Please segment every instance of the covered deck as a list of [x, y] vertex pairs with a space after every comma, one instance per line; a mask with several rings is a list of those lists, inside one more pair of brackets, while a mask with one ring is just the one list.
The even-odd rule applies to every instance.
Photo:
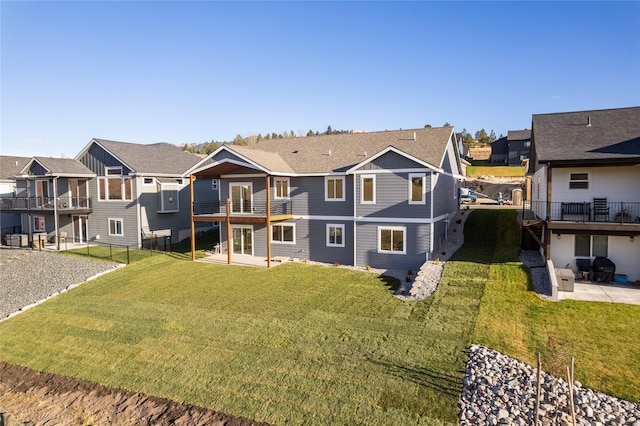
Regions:
[[[212, 163], [194, 171], [190, 174], [191, 202], [191, 243], [192, 261], [195, 261], [195, 222], [218, 222], [226, 224], [226, 235], [231, 236], [231, 224], [264, 224], [268, 229], [272, 223], [293, 218], [293, 205], [291, 200], [278, 200], [272, 204], [271, 195], [272, 190], [271, 181], [271, 175], [267, 170], [254, 165], [227, 160], [223, 160], [220, 162]], [[266, 199], [264, 203], [247, 202], [242, 196], [239, 200], [228, 198], [223, 201], [216, 202], [195, 200], [194, 193], [194, 180], [199, 179], [220, 179], [246, 168], [249, 168], [265, 178]], [[232, 264], [238, 261], [245, 262], [252, 256], [232, 254], [232, 250], [228, 249], [226, 254], [219, 254], [213, 256], [225, 256], [227, 264]], [[266, 266], [270, 267], [281, 262], [274, 262], [271, 253], [271, 233], [267, 231], [266, 246]]]

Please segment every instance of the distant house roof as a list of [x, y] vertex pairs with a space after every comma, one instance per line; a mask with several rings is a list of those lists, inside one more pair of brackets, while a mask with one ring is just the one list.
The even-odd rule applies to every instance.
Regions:
[[20, 174], [27, 174], [33, 163], [37, 162], [47, 171], [46, 176], [73, 177], [94, 177], [95, 173], [90, 170], [83, 164], [77, 160], [68, 158], [38, 157], [34, 157], [20, 170]]
[[510, 141], [523, 141], [530, 140], [531, 138], [531, 130], [510, 130], [509, 132], [508, 130], [507, 140]]
[[533, 115], [532, 124], [532, 135], [533, 157], [537, 164], [549, 163], [554, 164], [606, 164], [629, 163], [636, 164], [640, 163], [640, 107], [623, 108]]
[[22, 168], [32, 159], [29, 157], [7, 156], [2, 155], [4, 156], [0, 156], [0, 179], [5, 180], [14, 180], [17, 174], [18, 176]]
[[202, 159], [197, 156], [168, 143], [140, 144], [99, 139], [94, 138], [75, 158], [78, 159], [82, 157], [93, 143], [96, 143], [136, 173], [139, 174], [155, 174], [180, 176], [184, 172]]
[[[391, 147], [420, 161], [441, 168], [448, 143], [452, 139], [453, 127], [436, 128], [356, 133], [313, 136], [298, 138], [271, 140], [263, 140], [254, 145], [248, 146], [227, 145], [222, 148], [236, 153], [271, 172], [302, 174], [343, 173], [373, 156]], [[207, 158], [200, 163], [205, 164]]]

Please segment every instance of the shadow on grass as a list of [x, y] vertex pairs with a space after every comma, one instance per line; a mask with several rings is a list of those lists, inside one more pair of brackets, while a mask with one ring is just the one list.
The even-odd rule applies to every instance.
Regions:
[[401, 281], [399, 279], [384, 275], [379, 275], [378, 278], [379, 279], [383, 282], [384, 286], [393, 294], [395, 294], [398, 289], [399, 289], [401, 285]]
[[[386, 369], [391, 375], [418, 385], [417, 390], [411, 392], [403, 393], [398, 390], [386, 389], [381, 391], [378, 403], [385, 409], [397, 409], [413, 413], [421, 416], [425, 415], [447, 421], [455, 421], [457, 410], [451, 408], [451, 402], [457, 400], [462, 390], [462, 375], [458, 376], [446, 374], [436, 370], [417, 366], [398, 365], [380, 360], [368, 360]], [[445, 399], [441, 395], [446, 395]]]
[[470, 210], [465, 210], [463, 214], [471, 214], [465, 222], [464, 231], [464, 244], [449, 260], [454, 261], [487, 264], [496, 263], [519, 262], [518, 258], [520, 238], [520, 230], [517, 224], [517, 211], [510, 209], [501, 210], [495, 209], [474, 209], [472, 215]]

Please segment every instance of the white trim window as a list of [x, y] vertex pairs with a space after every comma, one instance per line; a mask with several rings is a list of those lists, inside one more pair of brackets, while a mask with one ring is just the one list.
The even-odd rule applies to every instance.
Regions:
[[123, 219], [121, 218], [109, 218], [108, 220], [109, 232], [108, 231], [109, 236], [124, 236], [123, 225]]
[[105, 167], [105, 172], [106, 176], [98, 178], [98, 185], [99, 201], [109, 201], [132, 200], [132, 179], [127, 176], [123, 176], [122, 171], [122, 167]]
[[569, 189], [589, 189], [589, 173], [570, 173], [569, 184]]
[[285, 244], [295, 244], [295, 224], [275, 224], [271, 226], [272, 238], [272, 242], [276, 243]]
[[326, 176], [325, 179], [325, 201], [345, 201], [345, 177], [341, 176]]
[[43, 216], [33, 216], [33, 221], [34, 231], [42, 232], [46, 231], [45, 221], [45, 217]]
[[290, 181], [288, 177], [274, 177], [274, 199], [290, 199]]
[[330, 224], [332, 223], [326, 225], [326, 246], [331, 247], [345, 247], [345, 224]]
[[360, 200], [361, 204], [376, 204], [376, 175], [361, 175], [360, 181], [361, 185], [361, 195]]
[[153, 177], [144, 177], [143, 180], [143, 185], [148, 186], [153, 185], [155, 182]]
[[574, 244], [574, 255], [577, 257], [608, 257], [608, 235], [596, 235], [576, 234]]
[[409, 181], [408, 188], [408, 196], [409, 204], [426, 204], [426, 173], [410, 173], [408, 181]]
[[402, 254], [406, 254], [406, 243], [405, 239], [406, 235], [406, 227], [402, 227], [392, 226], [390, 227], [378, 226], [378, 252], [381, 253]]

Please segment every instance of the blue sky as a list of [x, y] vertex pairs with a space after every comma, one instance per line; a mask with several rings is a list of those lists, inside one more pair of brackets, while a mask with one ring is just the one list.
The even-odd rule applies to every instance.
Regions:
[[0, 151], [3, 155], [74, 157], [93, 137], [141, 143], [196, 143], [261, 133], [337, 129], [380, 130], [453, 124], [458, 131], [494, 130], [498, 134], [531, 126], [531, 114], [640, 105], [640, 2], [150, 2], [1, 2], [1, 128]]

